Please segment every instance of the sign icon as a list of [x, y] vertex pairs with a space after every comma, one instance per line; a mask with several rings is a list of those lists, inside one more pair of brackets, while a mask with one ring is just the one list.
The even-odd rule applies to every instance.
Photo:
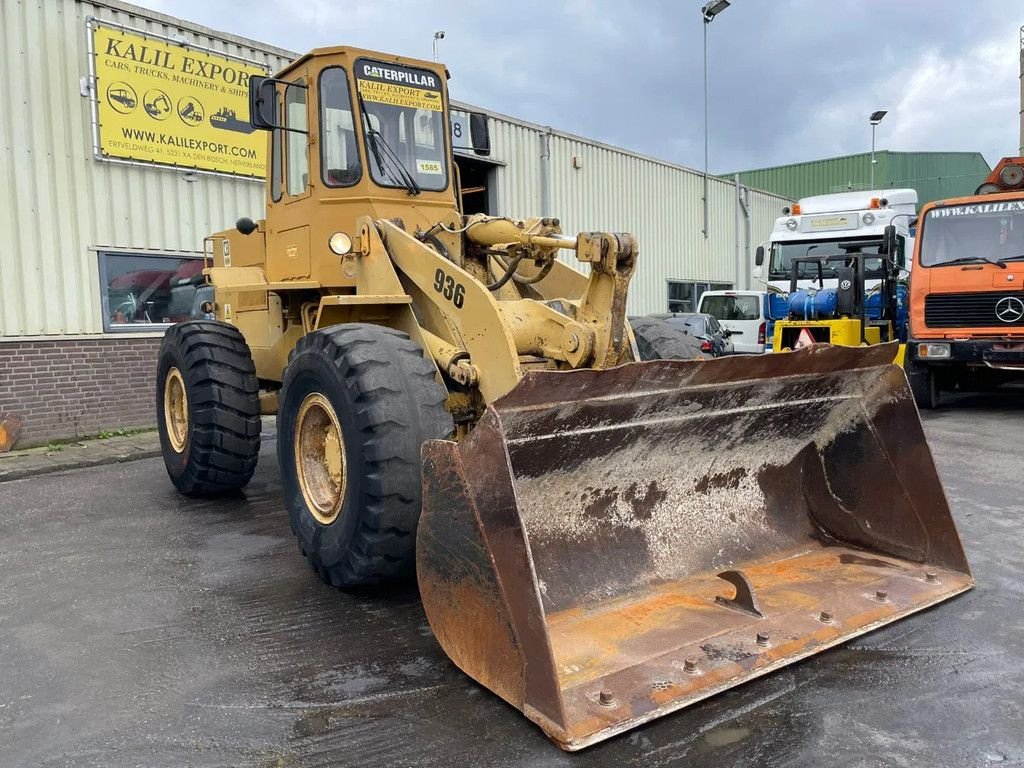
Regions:
[[816, 342], [812, 334], [808, 328], [802, 329], [794, 346], [794, 349], [800, 349], [811, 346], [816, 343]]
[[1024, 300], [1013, 296], [1009, 296], [1000, 300], [995, 307], [995, 313], [997, 318], [1004, 323], [1016, 323], [1024, 319]]
[[199, 100], [192, 96], [187, 96], [178, 100], [177, 105], [177, 114], [184, 124], [190, 126], [195, 126], [202, 123], [205, 117], [205, 109]]
[[156, 120], [162, 121], [166, 119], [172, 108], [171, 101], [165, 92], [159, 89], [151, 89], [145, 93], [143, 103], [144, 109], [149, 116]]
[[235, 110], [226, 107], [222, 107], [214, 114], [209, 119], [210, 124], [215, 128], [249, 134], [255, 130], [249, 122], [238, 119]]
[[119, 81], [115, 81], [109, 85], [106, 92], [107, 100], [111, 107], [116, 111], [122, 114], [128, 114], [132, 112], [137, 105], [137, 97], [136, 93], [132, 87], [126, 83]]

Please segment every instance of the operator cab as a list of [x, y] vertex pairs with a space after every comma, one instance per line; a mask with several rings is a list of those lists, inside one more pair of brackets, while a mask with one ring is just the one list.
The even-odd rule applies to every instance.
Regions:
[[[407, 232], [426, 229], [458, 213], [457, 173], [454, 169], [446, 83], [448, 70], [441, 64], [346, 47], [315, 49], [275, 76], [250, 78], [250, 118], [252, 126], [270, 133], [266, 223], [262, 227], [266, 240], [266, 272], [270, 282], [304, 280], [318, 274], [320, 285], [344, 286], [352, 281], [346, 278], [330, 242], [358, 244], [358, 218], [401, 219]], [[473, 149], [483, 151], [488, 147], [486, 120], [473, 119]]]

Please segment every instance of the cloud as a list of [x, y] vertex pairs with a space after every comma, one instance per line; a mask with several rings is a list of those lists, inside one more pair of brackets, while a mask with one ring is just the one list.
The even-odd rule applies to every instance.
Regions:
[[[711, 170], [726, 171], [807, 160], [870, 149], [869, 112], [882, 107], [891, 111], [877, 133], [880, 150], [977, 150], [991, 162], [1018, 149], [1018, 25], [1024, 21], [1024, 8], [1018, 0], [901, 0], [898, 4], [857, 0], [736, 0], [708, 27]], [[651, 0], [633, 3], [605, 0], [486, 2], [479, 0], [287, 0], [150, 0], [149, 5], [174, 15], [299, 52], [322, 45], [347, 44], [429, 58], [433, 30], [446, 30], [440, 53], [452, 73], [451, 91], [456, 99], [691, 166], [703, 165], [703, 31], [698, 0]]]

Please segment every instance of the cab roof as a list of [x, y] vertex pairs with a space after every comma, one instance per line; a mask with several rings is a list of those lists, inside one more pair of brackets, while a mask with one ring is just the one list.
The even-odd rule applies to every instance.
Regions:
[[450, 73], [445, 65], [431, 61], [350, 46], [339, 45], [312, 49], [292, 62], [277, 74], [282, 75], [302, 64], [312, 59], [344, 55], [348, 56], [354, 59], [361, 57], [371, 58], [386, 62], [437, 71], [439, 69], [443, 71], [445, 79], [450, 79]]
[[872, 199], [887, 199], [889, 208], [897, 208], [901, 206], [916, 206], [918, 202], [917, 190], [909, 189], [888, 189], [859, 191], [821, 195], [804, 198], [798, 201], [801, 208], [801, 214], [811, 214], [847, 211], [866, 210], [870, 208]]

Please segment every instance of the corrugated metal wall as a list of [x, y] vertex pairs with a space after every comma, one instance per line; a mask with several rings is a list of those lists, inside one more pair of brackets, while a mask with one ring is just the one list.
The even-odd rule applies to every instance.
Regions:
[[[934, 200], [972, 194], [991, 169], [979, 152], [901, 152], [877, 151], [874, 182], [875, 189], [908, 187], [916, 189], [921, 204]], [[740, 172], [741, 181], [746, 185], [796, 199], [808, 196], [871, 188], [870, 152], [808, 162]]]
[[12, 199], [0, 206], [0, 337], [102, 332], [96, 246], [182, 251], [200, 251], [205, 234], [229, 227], [241, 214], [262, 215], [264, 186], [257, 181], [203, 175], [188, 183], [180, 172], [94, 161], [92, 148], [90, 99], [81, 96], [79, 80], [88, 74], [86, 19], [91, 16], [164, 36], [183, 34], [197, 45], [280, 67], [285, 58], [117, 9], [119, 5], [58, 0], [4, 0], [0, 5], [0, 69], [6, 90], [0, 115], [0, 183]]
[[[502, 213], [519, 217], [543, 215], [558, 216], [565, 232], [600, 230], [632, 232], [638, 239], [640, 257], [632, 285], [628, 310], [632, 315], [667, 311], [667, 280], [723, 282], [749, 288], [751, 264], [742, 219], [739, 234], [743, 250], [737, 282], [737, 205], [735, 184], [712, 176], [709, 182], [709, 239], [703, 236], [702, 173], [538, 126], [531, 126], [493, 115], [490, 127], [494, 159], [507, 164], [496, 172]], [[761, 192], [751, 192], [749, 206], [752, 215], [750, 253], [768, 234], [786, 199]], [[548, 205], [545, 211], [544, 169], [547, 167]], [[545, 146], [549, 147], [549, 160], [544, 163]]]
[[[111, 0], [3, 0], [0, 4], [0, 68], [7, 88], [0, 111], [0, 182], [10, 197], [0, 211], [0, 337], [103, 333], [96, 247], [199, 252], [206, 234], [229, 227], [240, 215], [263, 216], [263, 184], [249, 180], [203, 175], [186, 182], [183, 172], [93, 160], [90, 99], [80, 95], [80, 79], [88, 74], [86, 19], [91, 16], [164, 36], [183, 34], [194, 44], [264, 63], [276, 71], [295, 54], [259, 45]], [[497, 210], [513, 216], [558, 215], [566, 231], [595, 229], [628, 231], [637, 234], [642, 252], [628, 311], [639, 314], [667, 309], [666, 279], [736, 283], [736, 191], [732, 181], [710, 180], [710, 239], [702, 236], [701, 173], [509, 118], [491, 116], [493, 158], [506, 164], [495, 171]], [[750, 252], [770, 231], [783, 199], [753, 192]], [[750, 268], [745, 241], [739, 284], [748, 285]], [[581, 168], [573, 168], [572, 157], [581, 158]]]

